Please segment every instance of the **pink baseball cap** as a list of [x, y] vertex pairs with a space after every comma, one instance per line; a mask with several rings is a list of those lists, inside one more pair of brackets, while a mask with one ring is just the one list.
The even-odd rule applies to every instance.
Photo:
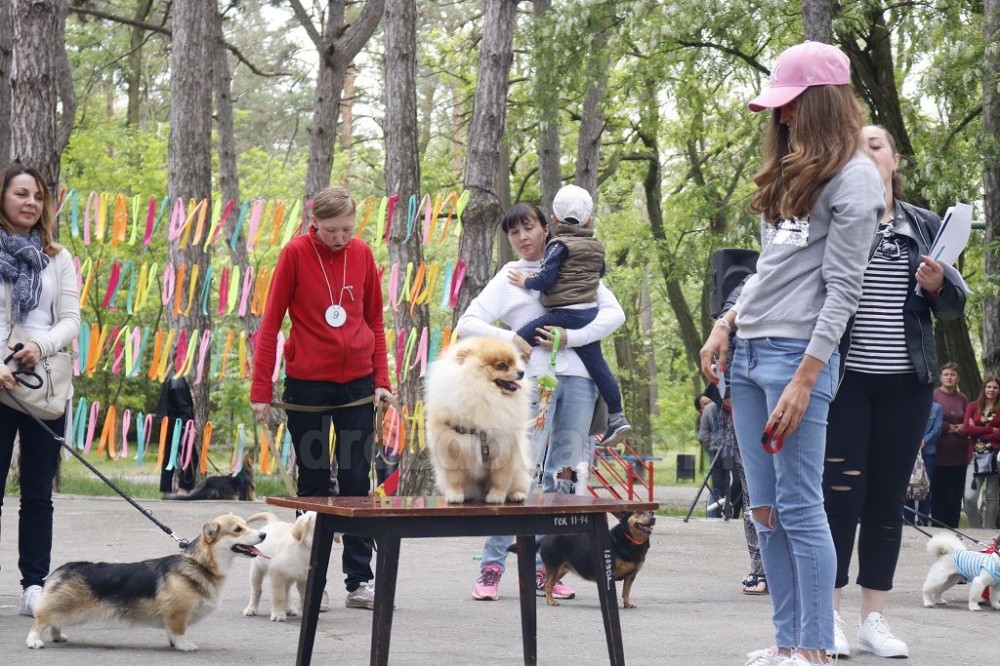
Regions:
[[809, 87], [823, 85], [842, 85], [850, 83], [850, 63], [848, 57], [839, 49], [831, 45], [819, 42], [808, 41], [787, 49], [778, 55], [777, 60], [771, 71], [769, 88], [748, 103], [750, 111], [757, 112], [767, 108], [779, 108], [793, 100]]

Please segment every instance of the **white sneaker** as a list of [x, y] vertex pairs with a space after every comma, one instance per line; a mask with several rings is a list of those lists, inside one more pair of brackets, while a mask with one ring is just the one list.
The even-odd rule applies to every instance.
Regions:
[[23, 590], [20, 599], [19, 610], [19, 614], [24, 616], [35, 617], [35, 610], [41, 597], [42, 591], [42, 587], [38, 585], [31, 585]]
[[836, 658], [848, 658], [850, 655], [850, 645], [846, 636], [846, 624], [837, 611], [835, 611], [834, 616], [835, 623], [834, 632], [835, 648], [830, 656]]
[[772, 646], [769, 648], [755, 651], [747, 654], [747, 660], [744, 666], [777, 666], [785, 661], [789, 657], [780, 653], [777, 646]]
[[322, 593], [319, 608], [319, 612], [326, 612], [330, 610], [330, 605], [329, 594], [325, 588]]
[[908, 645], [893, 635], [885, 619], [880, 613], [872, 612], [861, 625], [858, 632], [858, 645], [859, 649], [881, 657], [908, 657]]
[[371, 581], [367, 581], [360, 584], [358, 588], [348, 594], [345, 600], [345, 606], [348, 608], [358, 608], [372, 610], [374, 609], [374, 600], [375, 590], [374, 585]]

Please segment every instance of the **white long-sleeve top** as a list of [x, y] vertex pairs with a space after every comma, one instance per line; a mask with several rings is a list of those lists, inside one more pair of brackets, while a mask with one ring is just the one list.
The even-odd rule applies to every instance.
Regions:
[[[472, 302], [457, 323], [456, 330], [459, 337], [485, 336], [498, 338], [513, 342], [517, 329], [546, 313], [539, 299], [539, 292], [523, 288], [509, 282], [508, 276], [511, 269], [525, 273], [534, 273], [540, 268], [541, 262], [520, 259], [504, 265]], [[601, 283], [598, 288], [597, 298], [598, 314], [588, 326], [578, 329], [567, 329], [566, 336], [558, 352], [555, 371], [556, 375], [591, 377], [573, 348], [600, 340], [612, 333], [625, 322], [625, 315], [614, 294]], [[527, 374], [531, 377], [537, 377], [545, 373], [550, 357], [550, 351], [535, 345], [528, 363]], [[495, 325], [499, 320], [512, 330], [507, 330]]]
[[[50, 261], [42, 273], [42, 288], [38, 305], [29, 312], [22, 326], [32, 335], [31, 340], [39, 344], [43, 357], [48, 356], [70, 344], [79, 334], [81, 317], [76, 275], [70, 252], [63, 247]], [[0, 280], [0, 341], [6, 341], [10, 333], [11, 326], [8, 320], [8, 310], [7, 301], [9, 286]], [[59, 303], [59, 312], [55, 311], [55, 296], [57, 285], [60, 290]], [[8, 354], [9, 350], [4, 349], [4, 357]]]

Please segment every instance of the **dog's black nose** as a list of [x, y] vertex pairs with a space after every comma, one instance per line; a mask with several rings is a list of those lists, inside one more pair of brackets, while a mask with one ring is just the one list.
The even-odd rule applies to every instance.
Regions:
[[522, 371], [518, 371], [516, 378], [518, 380], [523, 378], [524, 374], [525, 374], [523, 370]]

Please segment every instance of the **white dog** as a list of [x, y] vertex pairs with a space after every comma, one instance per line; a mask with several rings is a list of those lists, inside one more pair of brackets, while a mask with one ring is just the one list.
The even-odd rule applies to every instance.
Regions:
[[941, 595], [964, 577], [970, 581], [968, 606], [970, 611], [980, 611], [979, 601], [985, 588], [989, 587], [991, 604], [993, 610], [1000, 610], [1000, 554], [969, 551], [959, 539], [951, 534], [943, 533], [931, 538], [927, 545], [928, 552], [938, 557], [929, 570], [923, 588], [923, 603], [926, 608], [945, 603]]
[[306, 512], [293, 523], [281, 522], [272, 512], [261, 512], [248, 517], [247, 522], [252, 523], [264, 520], [265, 524], [260, 531], [268, 536], [258, 549], [268, 558], [255, 558], [251, 566], [249, 603], [243, 612], [243, 616], [256, 616], [261, 595], [263, 578], [270, 575], [271, 585], [271, 609], [270, 620], [283, 623], [289, 616], [300, 615], [301, 607], [293, 603], [290, 596], [290, 587], [294, 582], [298, 590], [300, 605], [304, 600], [306, 583], [308, 576], [316, 517], [315, 512]]
[[521, 502], [526, 498], [531, 479], [526, 460], [525, 428], [529, 413], [529, 398], [525, 389], [523, 362], [513, 344], [498, 339], [473, 337], [461, 340], [447, 348], [429, 370], [426, 385], [426, 416], [428, 444], [438, 486], [449, 503], [484, 500], [488, 503]]

